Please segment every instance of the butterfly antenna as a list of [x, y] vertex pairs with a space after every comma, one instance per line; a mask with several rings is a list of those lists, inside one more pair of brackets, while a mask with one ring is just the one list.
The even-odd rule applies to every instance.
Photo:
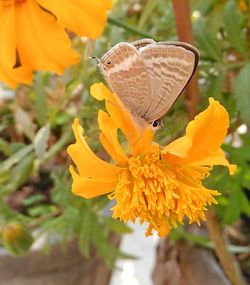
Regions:
[[88, 57], [89, 60], [93, 60], [93, 59], [97, 61], [97, 64], [99, 64], [100, 59], [99, 58], [94, 56], [92, 56]]

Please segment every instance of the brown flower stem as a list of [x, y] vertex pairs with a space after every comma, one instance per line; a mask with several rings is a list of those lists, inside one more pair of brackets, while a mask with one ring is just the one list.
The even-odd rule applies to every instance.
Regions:
[[[215, 251], [225, 272], [233, 285], [247, 285], [243, 277], [240, 269], [236, 259], [230, 253], [227, 248], [225, 238], [221, 229], [220, 224], [216, 217], [215, 213], [210, 209], [207, 213], [207, 225], [210, 237], [214, 243], [215, 247]], [[172, 0], [176, 23], [177, 32], [179, 40], [192, 44], [194, 44], [194, 39], [192, 30], [192, 26], [190, 14], [189, 0]], [[188, 112], [189, 119], [193, 119], [197, 113], [197, 109], [200, 99], [200, 95], [197, 75], [195, 74], [192, 79], [189, 83], [186, 89], [186, 104]]]
[[[190, 11], [189, 4], [188, 0], [172, 0], [173, 7], [175, 16], [177, 32], [179, 40], [185, 42], [189, 43], [193, 45], [194, 43], [194, 39], [192, 31], [192, 25], [190, 15]], [[197, 109], [200, 99], [200, 95], [198, 83], [198, 79], [197, 74], [194, 74], [192, 78], [186, 88], [185, 95], [185, 102], [187, 107], [189, 119], [192, 120], [197, 113]]]
[[233, 285], [247, 285], [242, 274], [238, 263], [235, 257], [228, 251], [226, 243], [226, 240], [219, 222], [214, 211], [211, 209], [209, 210], [208, 210], [206, 214], [208, 231], [210, 236], [214, 243], [216, 255], [217, 255], [223, 268], [225, 272], [232, 284]]

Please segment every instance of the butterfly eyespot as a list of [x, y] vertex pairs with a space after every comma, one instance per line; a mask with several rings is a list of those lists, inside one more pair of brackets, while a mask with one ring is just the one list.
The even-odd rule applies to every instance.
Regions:
[[159, 120], [156, 120], [152, 122], [151, 123], [151, 127], [152, 127], [154, 131], [156, 131], [163, 127], [163, 123], [161, 119], [157, 119]]
[[156, 128], [159, 126], [159, 122], [158, 121], [154, 121], [153, 123], [152, 121], [152, 125], [155, 129]]

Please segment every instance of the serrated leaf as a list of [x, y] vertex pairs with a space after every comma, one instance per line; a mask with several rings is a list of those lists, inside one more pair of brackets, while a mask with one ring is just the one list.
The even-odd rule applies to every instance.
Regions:
[[204, 57], [213, 59], [213, 60], [217, 61], [221, 61], [221, 52], [219, 48], [218, 42], [214, 39], [208, 31], [203, 20], [202, 19], [198, 19], [196, 20], [195, 20], [193, 25], [196, 38], [198, 44], [201, 50], [205, 53]]
[[228, 37], [228, 40], [231, 42], [235, 49], [237, 49], [240, 53], [244, 54], [248, 54], [248, 50], [246, 42], [243, 37], [243, 33], [240, 21], [240, 16], [237, 12], [237, 8], [235, 2], [236, 1], [228, 1], [224, 9], [224, 17], [225, 29], [227, 33]]
[[250, 125], [250, 63], [248, 63], [241, 69], [236, 79], [235, 78], [234, 93], [234, 97], [236, 101], [237, 110], [239, 111], [243, 120], [249, 125]]
[[48, 146], [48, 141], [50, 133], [50, 126], [51, 125], [47, 124], [41, 128], [36, 134], [33, 142], [36, 155], [38, 158], [38, 159], [42, 160], [44, 157], [45, 152]]
[[99, 221], [97, 216], [96, 215], [92, 215], [92, 241], [97, 250], [99, 255], [103, 257], [106, 264], [110, 267], [114, 266], [115, 259], [117, 258], [118, 253], [118, 249], [112, 244], [108, 241], [108, 233], [107, 228], [102, 225]]

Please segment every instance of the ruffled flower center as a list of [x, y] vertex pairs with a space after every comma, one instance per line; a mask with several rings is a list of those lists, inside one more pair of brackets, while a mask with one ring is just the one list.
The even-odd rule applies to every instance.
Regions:
[[3, 0], [1, 1], [3, 5], [3, 6], [7, 7], [8, 6], [15, 5], [25, 1], [26, 0]]
[[125, 222], [129, 220], [133, 222], [138, 218], [141, 223], [148, 222], [149, 226], [146, 235], [151, 235], [154, 228], [162, 236], [166, 235], [171, 227], [176, 227], [178, 223], [182, 223], [184, 216], [187, 216], [191, 222], [200, 222], [200, 219], [205, 219], [204, 212], [206, 204], [217, 203], [213, 196], [219, 195], [217, 191], [205, 189], [201, 189], [202, 185], [200, 180], [205, 178], [209, 172], [210, 167], [196, 167], [185, 169], [179, 165], [174, 166], [169, 164], [161, 158], [160, 149], [157, 151], [150, 153], [143, 154], [129, 158], [127, 167], [121, 169], [120, 173], [119, 182], [114, 192], [109, 195], [110, 200], [116, 199], [117, 203], [113, 209], [113, 218], [119, 218]]

